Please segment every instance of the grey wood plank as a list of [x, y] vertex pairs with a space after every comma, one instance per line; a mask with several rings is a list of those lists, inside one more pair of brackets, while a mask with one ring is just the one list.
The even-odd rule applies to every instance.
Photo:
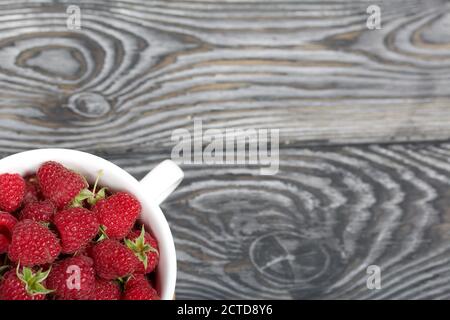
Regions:
[[[306, 144], [334, 144], [372, 142], [446, 140], [450, 138], [449, 77], [450, 60], [448, 27], [450, 5], [447, 1], [377, 1], [382, 10], [382, 30], [368, 30], [366, 9], [372, 1], [142, 1], [138, 0], [116, 1], [95, 0], [83, 1], [14, 1], [2, 0], [0, 7], [0, 148], [10, 151], [49, 146], [74, 147], [86, 150], [171, 147], [170, 134], [175, 128], [190, 128], [194, 117], [203, 119], [205, 128], [227, 127], [238, 128], [281, 128], [281, 141]], [[68, 5], [78, 3], [81, 8], [81, 31], [67, 30], [65, 11]]]
[[[280, 172], [273, 176], [261, 176], [257, 167], [233, 166], [183, 166], [187, 178], [163, 206], [175, 238], [179, 268], [179, 280], [177, 286], [177, 297], [184, 299], [202, 298], [207, 299], [229, 298], [248, 299], [450, 299], [450, 232], [449, 215], [450, 193], [450, 144], [409, 144], [405, 145], [385, 145], [308, 148], [288, 148], [280, 150]], [[170, 152], [156, 151], [130, 155], [103, 155], [140, 178]], [[381, 269], [381, 290], [369, 290], [366, 285], [368, 275], [366, 270], [369, 265], [378, 265]]]
[[[185, 299], [450, 299], [450, 231], [449, 216], [450, 194], [450, 144], [422, 144], [354, 146], [302, 148], [285, 148], [280, 151], [280, 172], [273, 176], [261, 176], [258, 167], [240, 166], [206, 166], [182, 165], [186, 175], [185, 180], [162, 206], [174, 236], [177, 252], [178, 267], [177, 298]], [[170, 154], [170, 150], [153, 150], [147, 153], [96, 153], [122, 167], [139, 179]], [[366, 285], [368, 275], [366, 270], [371, 264], [381, 267], [381, 290], [369, 290]]]

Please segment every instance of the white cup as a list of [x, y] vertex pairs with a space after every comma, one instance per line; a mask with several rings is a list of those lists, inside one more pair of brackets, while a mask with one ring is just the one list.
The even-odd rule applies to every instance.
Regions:
[[141, 220], [158, 240], [160, 252], [160, 261], [156, 271], [156, 288], [162, 299], [169, 300], [174, 298], [177, 268], [176, 263], [176, 253], [173, 238], [167, 221], [159, 206], [165, 199], [178, 185], [182, 180], [184, 175], [181, 169], [171, 160], [166, 160], [161, 163], [145, 176], [140, 182], [118, 166], [100, 157], [80, 151], [65, 149], [37, 149], [16, 154], [0, 159], [0, 173], [16, 173], [25, 175], [36, 172], [40, 165], [46, 161], [56, 161], [71, 169], [80, 173], [90, 182], [94, 181], [99, 171], [103, 170], [103, 175], [100, 180], [100, 185], [108, 187], [116, 191], [126, 191], [134, 195], [140, 202], [142, 206]]

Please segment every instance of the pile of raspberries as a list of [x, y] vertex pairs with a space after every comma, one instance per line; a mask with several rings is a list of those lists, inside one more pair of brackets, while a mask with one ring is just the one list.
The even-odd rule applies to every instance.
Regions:
[[106, 188], [98, 188], [99, 176], [91, 188], [84, 177], [56, 162], [51, 161], [43, 163], [35, 174], [24, 177], [17, 174], [0, 174], [0, 300], [43, 300], [47, 299], [66, 300], [158, 300], [159, 296], [153, 285], [154, 272], [159, 260], [158, 244], [155, 238], [136, 222], [141, 210], [141, 205], [133, 195], [125, 192], [112, 192]]

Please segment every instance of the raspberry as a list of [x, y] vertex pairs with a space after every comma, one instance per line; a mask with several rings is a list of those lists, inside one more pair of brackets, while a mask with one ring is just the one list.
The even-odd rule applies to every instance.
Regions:
[[10, 242], [10, 239], [6, 236], [2, 234], [0, 234], [0, 254], [6, 253], [8, 250]]
[[136, 265], [136, 258], [132, 251], [118, 241], [110, 239], [106, 239], [95, 245], [92, 250], [92, 255], [97, 275], [107, 280], [111, 280], [131, 274], [133, 272]]
[[99, 223], [105, 227], [105, 231], [108, 237], [114, 239], [123, 239], [130, 231], [141, 211], [141, 206], [138, 200], [130, 194], [123, 192], [119, 192], [105, 199], [100, 200], [92, 209], [96, 214]]
[[37, 201], [41, 198], [41, 195], [39, 187], [36, 176], [32, 175], [25, 178], [26, 187], [25, 190], [25, 194], [24, 198], [23, 203], [27, 203]]
[[91, 297], [92, 300], [120, 300], [121, 296], [120, 286], [119, 286], [118, 282], [101, 279], [97, 279], [95, 283], [95, 289], [93, 294]]
[[158, 244], [156, 240], [149, 233], [145, 232], [144, 226], [143, 225], [141, 231], [135, 230], [131, 231], [130, 233], [124, 241], [128, 248], [130, 248], [135, 254], [136, 258], [136, 264], [135, 273], [141, 273], [146, 274], [152, 272], [156, 267], [158, 263], [159, 259]]
[[42, 193], [45, 198], [50, 200], [55, 204], [58, 209], [60, 209], [71, 203], [73, 200], [83, 189], [88, 187], [86, 180], [80, 175], [66, 168], [62, 165], [56, 162], [51, 161], [43, 164], [38, 170], [37, 177]]
[[138, 274], [133, 274], [129, 279], [126, 284], [124, 293], [123, 300], [159, 300], [160, 298], [157, 293], [155, 289], [151, 286], [148, 280], [144, 275]]
[[13, 212], [19, 208], [24, 198], [26, 188], [24, 179], [20, 175], [16, 174], [0, 174], [0, 209], [9, 212]]
[[53, 267], [48, 277], [47, 282], [48, 288], [53, 289], [58, 299], [65, 300], [88, 300], [93, 293], [95, 288], [95, 273], [92, 259], [84, 256], [77, 256], [75, 257], [67, 258], [53, 265]]
[[43, 273], [41, 269], [35, 274], [31, 269], [24, 267], [21, 273], [19, 269], [10, 271], [5, 274], [3, 281], [0, 286], [0, 300], [44, 300], [46, 294], [50, 293], [51, 291], [45, 288], [45, 281], [48, 275], [49, 271]]
[[17, 222], [16, 218], [10, 214], [5, 212], [0, 212], [0, 254], [5, 253], [7, 252], [9, 245], [11, 241], [12, 233], [12, 231]]
[[88, 244], [96, 235], [99, 229], [99, 225], [95, 214], [88, 210], [83, 208], [70, 208], [57, 213], [54, 218], [54, 222], [61, 238], [62, 246], [62, 253], [73, 253], [79, 250]]
[[46, 227], [32, 220], [22, 220], [17, 223], [13, 229], [11, 242], [9, 248], [8, 256], [12, 262], [20, 263], [25, 266], [30, 267], [43, 264], [52, 263], [58, 256], [61, 250], [59, 241], [55, 234]]
[[56, 209], [53, 203], [47, 200], [43, 201], [38, 201], [30, 202], [26, 203], [19, 216], [20, 220], [30, 219], [39, 222], [51, 222], [52, 218], [56, 211]]

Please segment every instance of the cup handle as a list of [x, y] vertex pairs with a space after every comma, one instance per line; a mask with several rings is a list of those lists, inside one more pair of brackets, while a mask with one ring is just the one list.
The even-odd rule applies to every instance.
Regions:
[[155, 201], [157, 205], [160, 205], [176, 188], [181, 182], [183, 180], [184, 174], [180, 167], [176, 163], [171, 160], [165, 160], [159, 164], [144, 177], [140, 182], [148, 196]]

